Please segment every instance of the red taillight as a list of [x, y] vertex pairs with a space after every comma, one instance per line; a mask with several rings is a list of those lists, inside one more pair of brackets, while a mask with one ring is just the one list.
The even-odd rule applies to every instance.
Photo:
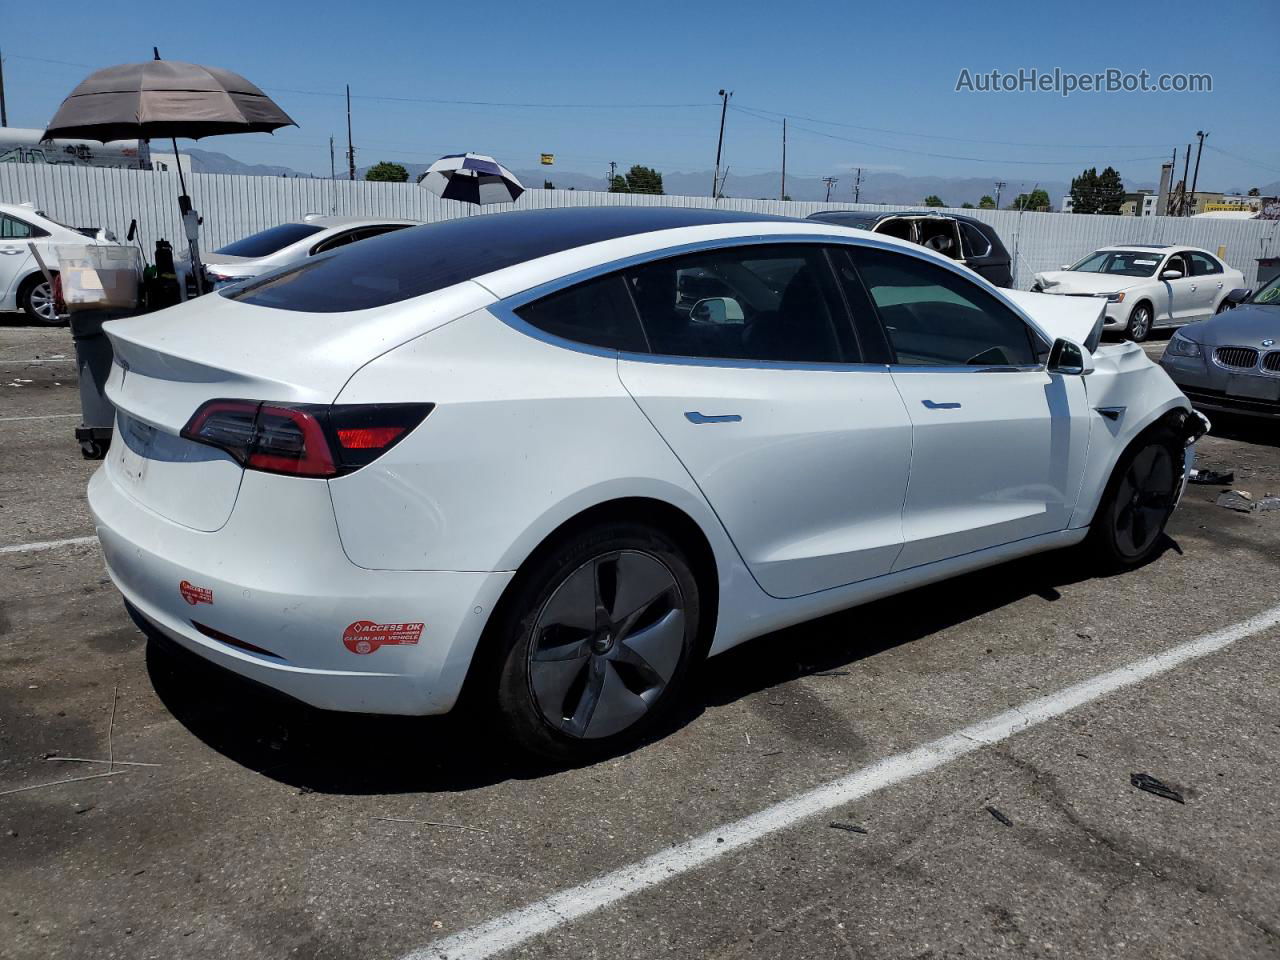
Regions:
[[180, 433], [185, 438], [222, 449], [248, 469], [321, 479], [351, 472], [381, 456], [418, 425], [434, 407], [430, 404], [321, 405], [272, 403], [248, 400], [216, 399], [203, 403]]

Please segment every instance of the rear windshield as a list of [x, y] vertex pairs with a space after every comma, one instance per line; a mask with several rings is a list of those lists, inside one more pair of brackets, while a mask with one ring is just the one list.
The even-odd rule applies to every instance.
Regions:
[[311, 224], [288, 223], [277, 226], [241, 239], [214, 251], [218, 254], [242, 257], [264, 257], [274, 253], [289, 245], [321, 231], [322, 227]]
[[223, 291], [223, 297], [256, 305], [305, 312], [345, 312], [372, 308], [427, 294], [532, 259], [593, 243], [649, 231], [709, 223], [748, 221], [779, 221], [787, 218], [683, 208], [630, 208], [618, 207], [541, 210], [470, 216], [399, 230], [311, 258], [307, 263]]
[[1144, 251], [1102, 251], [1089, 255], [1072, 267], [1071, 271], [1100, 273], [1134, 277], [1149, 277], [1153, 275], [1162, 258], [1161, 254]]

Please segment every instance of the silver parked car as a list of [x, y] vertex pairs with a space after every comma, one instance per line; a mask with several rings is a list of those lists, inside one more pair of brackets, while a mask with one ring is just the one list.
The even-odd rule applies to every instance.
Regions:
[[206, 276], [213, 287], [255, 277], [348, 244], [404, 228], [419, 225], [419, 221], [403, 219], [338, 217], [309, 214], [300, 221], [285, 223], [251, 235], [203, 255]]
[[1280, 277], [1276, 277], [1235, 308], [1227, 310], [1207, 320], [1182, 327], [1171, 339], [1160, 362], [1163, 368], [1197, 408], [1260, 416], [1280, 417]]

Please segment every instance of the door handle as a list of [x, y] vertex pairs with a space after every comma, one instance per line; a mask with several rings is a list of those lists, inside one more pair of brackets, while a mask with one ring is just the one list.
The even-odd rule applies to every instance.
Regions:
[[706, 424], [740, 422], [742, 419], [741, 415], [736, 414], [714, 415], [706, 415], [696, 411], [686, 411], [685, 416], [691, 423], [698, 424]]
[[928, 409], [934, 410], [941, 409], [959, 409], [962, 405], [958, 402], [936, 402], [925, 398], [921, 403]]
[[1196, 284], [1192, 284], [1190, 288], [1192, 292], [1197, 290], [1197, 286]]

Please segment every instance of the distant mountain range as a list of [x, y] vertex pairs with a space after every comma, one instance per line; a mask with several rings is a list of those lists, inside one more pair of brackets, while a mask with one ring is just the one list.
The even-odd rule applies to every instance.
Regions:
[[[994, 180], [988, 178], [923, 176], [871, 172], [864, 174], [859, 193], [860, 202], [918, 207], [928, 195], [937, 195], [949, 206], [958, 207], [967, 202], [976, 205], [983, 195], [995, 195]], [[314, 176], [285, 166], [243, 163], [223, 153], [199, 149], [188, 149], [194, 171], [204, 173], [300, 177]], [[549, 180], [557, 189], [602, 190], [606, 188], [605, 176], [565, 171], [552, 167], [512, 170], [527, 188], [541, 188]], [[741, 175], [734, 174], [730, 166], [724, 195], [739, 198], [777, 198], [781, 184], [781, 172]], [[689, 172], [663, 172], [665, 193], [676, 195], [704, 196], [710, 193], [712, 170]], [[1069, 181], [1042, 181], [1035, 183], [1009, 180], [1001, 195], [1001, 206], [1012, 204], [1017, 195], [1036, 186], [1047, 191], [1055, 209], [1069, 189]], [[788, 176], [787, 193], [793, 200], [820, 201], [826, 199], [827, 187], [820, 178]], [[831, 201], [852, 201], [853, 173], [844, 173], [831, 192]], [[1259, 186], [1263, 196], [1280, 196], [1280, 181]], [[1156, 188], [1153, 180], [1125, 181], [1129, 190]], [[412, 183], [430, 164], [405, 164]], [[355, 174], [362, 180], [368, 167], [359, 167]]]

